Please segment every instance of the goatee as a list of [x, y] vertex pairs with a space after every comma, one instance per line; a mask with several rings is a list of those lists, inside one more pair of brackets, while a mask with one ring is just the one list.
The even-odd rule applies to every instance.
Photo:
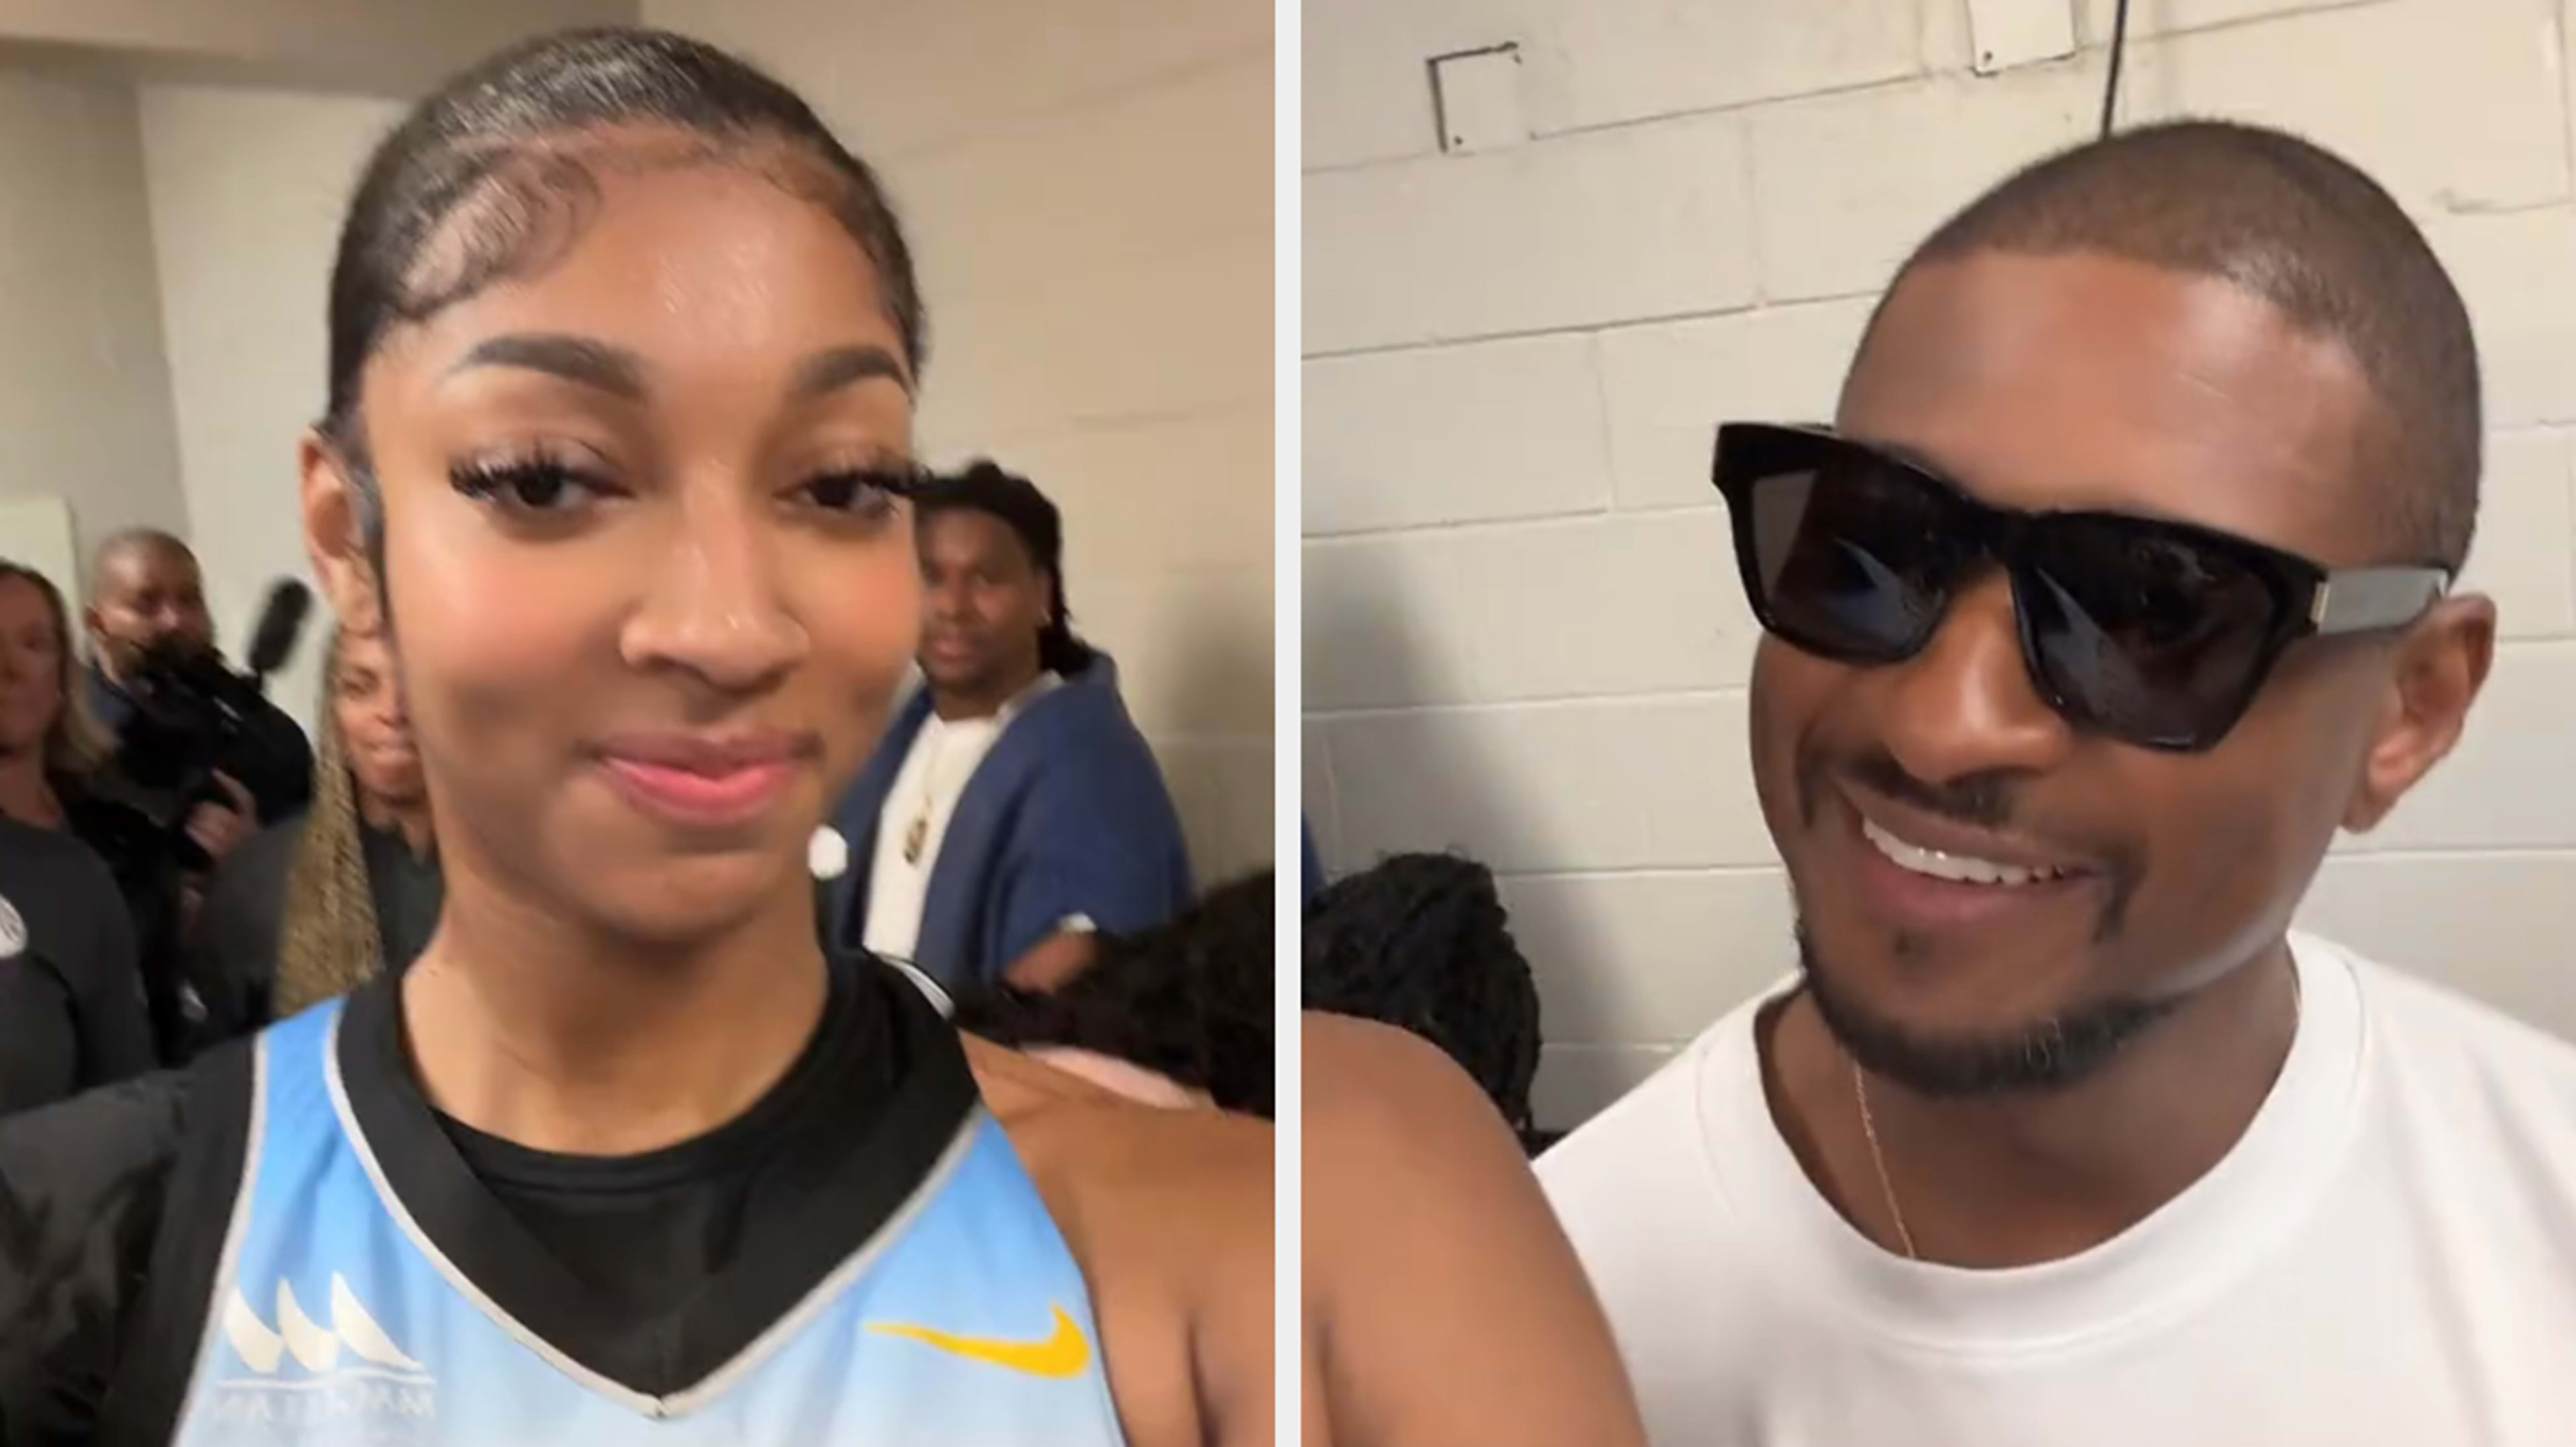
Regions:
[[2129, 1041], [2176, 1009], [2179, 1000], [2112, 1000], [2022, 1027], [1984, 1035], [1938, 1036], [1917, 1032], [1876, 1013], [1840, 989], [1830, 968], [1820, 968], [1810, 933], [1802, 920], [1795, 931], [1804, 986], [1832, 1038], [1866, 1071], [1923, 1097], [1953, 1099], [2065, 1090], [2101, 1070]]

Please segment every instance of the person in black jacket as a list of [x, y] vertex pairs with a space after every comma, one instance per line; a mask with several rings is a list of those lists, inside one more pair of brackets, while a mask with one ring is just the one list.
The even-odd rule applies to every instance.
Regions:
[[125, 947], [142, 975], [155, 1056], [164, 1063], [179, 1059], [188, 1011], [180, 976], [185, 878], [174, 839], [140, 810], [123, 801], [123, 787], [79, 698], [66, 605], [54, 582], [32, 569], [0, 559], [0, 819], [67, 836], [101, 859], [123, 906]]
[[[197, 922], [190, 975], [206, 1004], [209, 1040], [243, 1034], [339, 992], [382, 970], [400, 971], [427, 947], [444, 891], [436, 862], [421, 764], [404, 715], [393, 661], [380, 636], [343, 631], [334, 635], [327, 654], [312, 807], [307, 813], [263, 831], [239, 848], [216, 873]], [[334, 864], [343, 850], [355, 850], [366, 887], [343, 889]]]
[[74, 817], [53, 781], [59, 776], [67, 789], [87, 755], [74, 731], [79, 717], [66, 701], [71, 678], [61, 597], [41, 575], [13, 564], [0, 563], [0, 1116], [148, 1070], [156, 1063], [144, 1008], [134, 923], [115, 876], [94, 852], [63, 827]]
[[156, 1064], [138, 968], [133, 928], [112, 874], [94, 852], [65, 833], [0, 818], [0, 1117], [149, 1071]]
[[[88, 712], [123, 750], [137, 706], [131, 688], [147, 657], [179, 649], [212, 655], [217, 645], [197, 559], [179, 538], [154, 529], [135, 529], [116, 534], [100, 546], [92, 566], [92, 597], [85, 616], [93, 652], [84, 699]], [[307, 806], [311, 787], [311, 751], [301, 731], [285, 713], [262, 699], [212, 764], [229, 799], [198, 804], [189, 817], [188, 833], [217, 863], [263, 823], [285, 819]], [[148, 773], [139, 765], [131, 771], [140, 779]]]

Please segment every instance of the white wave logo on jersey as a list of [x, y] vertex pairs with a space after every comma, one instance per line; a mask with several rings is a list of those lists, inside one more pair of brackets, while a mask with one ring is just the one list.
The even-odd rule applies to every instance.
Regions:
[[209, 1403], [211, 1441], [274, 1444], [338, 1442], [349, 1427], [366, 1423], [370, 1441], [411, 1442], [436, 1419], [433, 1379], [425, 1366], [401, 1349], [362, 1304], [343, 1276], [332, 1275], [327, 1327], [308, 1314], [287, 1281], [278, 1281], [273, 1328], [236, 1287], [222, 1309], [221, 1335], [250, 1373], [219, 1380]]
[[[337, 1274], [332, 1277], [330, 1328], [319, 1326], [302, 1308], [288, 1282], [279, 1281], [276, 1300], [277, 1328], [273, 1330], [253, 1311], [237, 1287], [226, 1304], [223, 1327], [227, 1339], [244, 1362], [262, 1376], [278, 1376], [289, 1356], [308, 1372], [387, 1376], [426, 1382], [427, 1369], [401, 1350], [358, 1301], [345, 1278]], [[345, 1369], [339, 1362], [344, 1351], [356, 1361]]]

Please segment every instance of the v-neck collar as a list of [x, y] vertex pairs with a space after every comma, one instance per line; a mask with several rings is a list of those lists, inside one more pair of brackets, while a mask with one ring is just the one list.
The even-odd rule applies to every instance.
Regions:
[[350, 996], [330, 1047], [337, 1108], [389, 1211], [453, 1285], [510, 1334], [587, 1386], [649, 1417], [675, 1416], [718, 1381], [736, 1378], [779, 1342], [776, 1328], [891, 1242], [938, 1186], [979, 1120], [976, 1086], [953, 1028], [918, 990], [882, 964], [863, 961], [829, 967], [853, 972], [838, 987], [880, 990], [892, 1015], [897, 1084], [877, 1126], [849, 1144], [811, 1193], [745, 1236], [738, 1255], [647, 1331], [605, 1302], [540, 1242], [477, 1176], [435, 1117], [417, 1082], [403, 1040], [398, 979], [381, 976]]

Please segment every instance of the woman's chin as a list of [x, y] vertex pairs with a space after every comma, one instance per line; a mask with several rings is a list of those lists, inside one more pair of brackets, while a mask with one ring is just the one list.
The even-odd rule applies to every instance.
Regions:
[[[780, 888], [781, 862], [763, 855], [691, 855], [593, 878], [581, 890], [592, 913], [616, 933], [652, 947], [682, 947], [739, 931], [768, 910], [790, 904], [810, 911], [810, 887], [800, 872], [793, 894]], [[789, 867], [802, 868], [801, 858]]]

